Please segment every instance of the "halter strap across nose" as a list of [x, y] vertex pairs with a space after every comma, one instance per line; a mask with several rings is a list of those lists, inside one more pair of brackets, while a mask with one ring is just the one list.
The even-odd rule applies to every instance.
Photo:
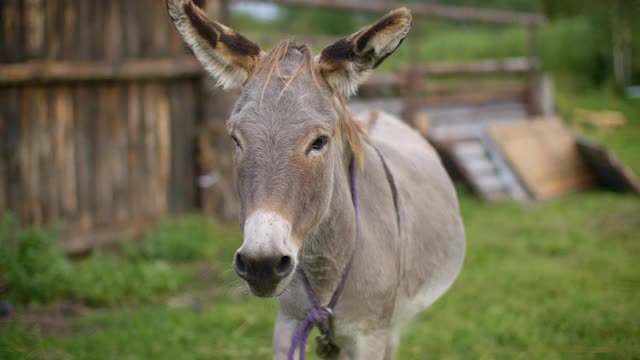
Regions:
[[354, 209], [356, 226], [355, 243], [342, 275], [340, 282], [334, 291], [328, 305], [323, 307], [313, 289], [306, 274], [302, 268], [300, 271], [306, 293], [312, 305], [305, 318], [298, 327], [292, 339], [288, 354], [288, 360], [295, 360], [294, 355], [297, 348], [299, 351], [299, 359], [304, 360], [307, 341], [310, 333], [314, 326], [318, 326], [321, 330], [324, 343], [322, 345], [334, 350], [338, 348], [332, 341], [332, 323], [333, 311], [345, 286], [346, 281], [351, 270], [356, 249], [360, 242], [360, 235], [358, 209], [358, 202], [356, 180], [356, 171], [354, 159], [352, 159], [349, 166], [352, 201]]

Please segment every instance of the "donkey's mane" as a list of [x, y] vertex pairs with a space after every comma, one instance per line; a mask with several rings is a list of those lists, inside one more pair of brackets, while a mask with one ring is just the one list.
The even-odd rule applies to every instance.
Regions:
[[[319, 90], [323, 87], [328, 88], [332, 95], [332, 105], [338, 120], [336, 135], [337, 140], [342, 144], [343, 138], [351, 150], [356, 164], [360, 168], [364, 163], [364, 151], [362, 141], [367, 139], [366, 134], [358, 122], [353, 117], [346, 104], [346, 98], [338, 92], [333, 90], [324, 79], [319, 68], [316, 63], [309, 47], [305, 45], [299, 45], [290, 40], [285, 40], [276, 46], [265, 56], [260, 59], [255, 69], [255, 73], [262, 73], [266, 72], [267, 76], [262, 89], [260, 102], [262, 102], [266, 88], [275, 75], [285, 85], [280, 94], [281, 97], [296, 78], [305, 71], [309, 71], [314, 84]], [[290, 75], [282, 74], [280, 70], [280, 64], [286, 57], [290, 49], [294, 49], [300, 52], [304, 56], [296, 70]]]

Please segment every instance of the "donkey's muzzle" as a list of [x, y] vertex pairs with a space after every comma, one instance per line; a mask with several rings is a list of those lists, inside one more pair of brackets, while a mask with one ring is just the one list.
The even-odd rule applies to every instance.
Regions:
[[245, 221], [243, 246], [236, 252], [234, 260], [234, 268], [237, 274], [246, 281], [255, 296], [271, 296], [281, 291], [287, 284], [296, 265], [296, 251], [290, 240], [290, 227], [288, 222], [278, 214], [271, 212], [255, 212]]
[[287, 255], [279, 256], [257, 257], [248, 256], [239, 251], [235, 254], [234, 267], [236, 272], [241, 278], [245, 280], [254, 288], [260, 288], [263, 290], [273, 290], [281, 280], [288, 276], [293, 270], [294, 266], [292, 258]]

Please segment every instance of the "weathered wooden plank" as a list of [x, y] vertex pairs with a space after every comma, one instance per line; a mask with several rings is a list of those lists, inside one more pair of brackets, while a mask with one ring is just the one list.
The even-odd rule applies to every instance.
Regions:
[[76, 163], [74, 147], [75, 147], [73, 134], [74, 118], [74, 112], [73, 95], [69, 87], [57, 87], [54, 92], [54, 115], [56, 119], [57, 126], [56, 139], [56, 152], [55, 167], [58, 178], [58, 191], [60, 195], [60, 212], [63, 219], [75, 220], [77, 215], [78, 203], [76, 180]]
[[155, 100], [157, 96], [157, 84], [148, 83], [143, 85], [142, 89], [143, 93], [142, 97], [143, 103], [143, 143], [145, 156], [144, 161], [145, 176], [144, 180], [146, 185], [144, 200], [145, 210], [145, 216], [152, 217], [157, 214], [157, 198], [164, 195], [159, 184], [157, 130], [156, 124], [157, 110]]
[[76, 31], [78, 35], [76, 52], [78, 60], [87, 61], [91, 60], [91, 45], [93, 40], [91, 31], [92, 27], [92, 12], [96, 10], [92, 7], [91, 2], [83, 0], [75, 0], [78, 11], [78, 19], [76, 27]]
[[78, 29], [78, 7], [75, 0], [61, 0], [61, 14], [59, 14], [61, 24], [59, 29], [61, 38], [61, 42], [60, 46], [61, 50], [60, 59], [71, 60], [76, 60], [80, 59], [78, 49], [78, 45], [80, 38], [81, 29]]
[[32, 61], [24, 63], [6, 64], [0, 65], [0, 84], [68, 82], [123, 81], [133, 81], [169, 79], [196, 77], [203, 74], [202, 68], [192, 56], [185, 56], [180, 58], [151, 59], [139, 60], [127, 60], [115, 63], [98, 61], [92, 62], [60, 62]]
[[75, 103], [73, 119], [74, 121], [74, 154], [76, 165], [75, 170], [76, 184], [76, 193], [78, 204], [78, 221], [76, 225], [78, 231], [86, 231], [92, 227], [93, 223], [93, 179], [92, 175], [95, 169], [94, 150], [93, 144], [95, 137], [93, 130], [95, 123], [91, 109], [96, 101], [95, 92], [95, 87], [91, 87], [86, 85], [75, 86], [73, 92]]
[[44, 112], [39, 113], [37, 121], [39, 153], [38, 152], [39, 184], [42, 196], [38, 200], [42, 205], [44, 215], [43, 224], [57, 224], [59, 220], [60, 196], [59, 192], [60, 182], [60, 174], [57, 161], [58, 152], [57, 141], [58, 134], [62, 133], [59, 119], [56, 117], [55, 106], [55, 89], [52, 87], [42, 87], [46, 97], [44, 100]]
[[112, 165], [114, 154], [112, 143], [113, 137], [111, 132], [112, 124], [117, 113], [115, 113], [114, 106], [116, 106], [113, 89], [111, 85], [100, 85], [98, 88], [98, 114], [95, 119], [96, 125], [96, 151], [95, 178], [96, 208], [93, 210], [96, 217], [96, 223], [102, 226], [106, 226], [110, 224], [113, 219], [114, 209], [114, 201], [113, 167]]
[[6, 184], [8, 176], [8, 158], [7, 154], [9, 149], [7, 145], [8, 140], [7, 138], [8, 126], [7, 109], [9, 105], [8, 93], [7, 89], [0, 88], [0, 219], [4, 216], [4, 211], [8, 208], [7, 191], [8, 186]]
[[532, 195], [537, 199], [545, 199], [554, 197], [564, 193], [583, 189], [593, 184], [593, 177], [586, 164], [581, 158], [575, 146], [575, 140], [569, 131], [564, 127], [559, 119], [548, 119], [536, 121], [500, 123], [492, 126], [490, 130], [493, 140], [498, 144], [508, 160]]
[[23, 15], [25, 5], [23, 0], [5, 0], [0, 2], [0, 6], [2, 9], [2, 18], [0, 22], [0, 26], [2, 30], [2, 41], [0, 41], [0, 47], [3, 49], [0, 52], [0, 63], [23, 61], [25, 52], [25, 19]]
[[106, 27], [106, 21], [105, 4], [108, 2], [102, 2], [102, 6], [96, 7], [95, 3], [89, 2], [91, 9], [89, 27], [84, 30], [89, 32], [90, 36], [90, 42], [89, 47], [90, 55], [90, 59], [95, 60], [101, 60], [105, 58], [106, 54], [106, 47], [104, 35]]
[[43, 119], [46, 112], [46, 94], [44, 89], [31, 87], [23, 89], [20, 107], [20, 122], [21, 135], [18, 149], [19, 157], [19, 169], [21, 182], [19, 186], [20, 198], [20, 204], [15, 210], [22, 223], [42, 224], [44, 216], [42, 206], [44, 202], [39, 199], [45, 199], [46, 195], [42, 191], [40, 181], [42, 170], [40, 166], [39, 156], [46, 144], [42, 142], [43, 138], [39, 119]]
[[24, 42], [25, 54], [27, 58], [42, 58], [45, 54], [45, 44], [46, 24], [47, 12], [45, 6], [48, 3], [52, 3], [51, 1], [37, 0], [24, 0], [24, 14], [23, 12], [24, 24]]
[[6, 206], [15, 212], [21, 205], [21, 181], [20, 159], [21, 153], [20, 149], [21, 133], [21, 116], [25, 116], [21, 113], [21, 88], [4, 88], [2, 97], [5, 102], [3, 111], [4, 115], [4, 135], [1, 146], [4, 146], [6, 150], [4, 154], [6, 169], [6, 178], [5, 182], [6, 200]]
[[123, 8], [124, 30], [125, 35], [123, 45], [125, 50], [124, 55], [127, 59], [132, 59], [140, 57], [140, 48], [143, 40], [141, 35], [144, 30], [139, 22], [139, 18], [141, 13], [141, 3], [138, 1], [124, 1]]
[[108, 124], [110, 129], [109, 136], [111, 140], [110, 163], [112, 183], [112, 193], [114, 203], [113, 214], [115, 223], [121, 224], [131, 220], [128, 207], [128, 182], [127, 178], [128, 174], [127, 163], [127, 119], [126, 121], [127, 109], [124, 98], [126, 95], [124, 85], [117, 84], [110, 87], [111, 97], [111, 105], [113, 109], [109, 114]]
[[504, 100], [515, 100], [522, 101], [526, 99], [527, 94], [527, 90], [504, 90], [502, 91], [497, 91], [493, 93], [469, 93], [457, 94], [443, 95], [427, 96], [418, 100], [420, 105], [429, 105], [434, 106], [439, 105], [463, 103], [468, 104], [473, 104]]
[[168, 56], [170, 53], [168, 48], [169, 46], [169, 27], [166, 25], [171, 25], [170, 21], [167, 21], [167, 12], [165, 6], [157, 6], [157, 4], [154, 0], [149, 6], [148, 10], [150, 21], [150, 29], [151, 33], [149, 55], [153, 57], [159, 57]]
[[111, 61], [122, 59], [124, 50], [122, 45], [124, 37], [122, 19], [122, 4], [121, 0], [111, 0], [105, 4], [105, 29], [103, 33], [103, 39], [105, 50], [105, 55], [104, 59]]
[[143, 198], [146, 193], [147, 189], [144, 183], [144, 169], [143, 165], [144, 153], [143, 140], [143, 124], [142, 103], [141, 96], [142, 92], [140, 83], [131, 83], [127, 85], [127, 134], [128, 138], [127, 147], [127, 166], [128, 178], [129, 200], [129, 210], [132, 218], [139, 218], [143, 216], [144, 203]]
[[597, 180], [600, 185], [621, 192], [632, 192], [640, 195], [640, 182], [631, 169], [623, 164], [612, 151], [603, 146], [584, 138], [577, 139], [577, 148], [581, 155], [593, 170]]
[[517, 58], [493, 59], [456, 63], [443, 63], [421, 64], [416, 67], [416, 71], [421, 75], [435, 76], [468, 75], [486, 75], [503, 74], [524, 75], [528, 73], [531, 69], [539, 66], [539, 61], [526, 58], [519, 57]]
[[43, 59], [44, 58], [52, 60], [55, 59], [60, 59], [62, 56], [62, 40], [63, 34], [60, 30], [62, 26], [62, 21], [61, 16], [64, 9], [62, 1], [59, 0], [55, 1], [44, 1], [45, 5], [44, 10], [44, 32], [43, 37], [45, 41], [42, 47], [42, 55], [33, 58]]
[[169, 207], [172, 212], [180, 212], [193, 208], [195, 199], [195, 165], [195, 138], [197, 118], [196, 105], [198, 95], [195, 90], [198, 82], [182, 81], [172, 85], [169, 89], [171, 120], [171, 168], [169, 184]]
[[138, 35], [139, 37], [139, 52], [138, 56], [141, 58], [147, 58], [153, 56], [151, 50], [150, 52], [153, 35], [154, 25], [150, 16], [150, 13], [155, 4], [158, 4], [153, 0], [138, 0], [138, 9], [137, 7], [138, 14], [145, 14], [145, 16], [137, 16], [135, 21], [138, 21], [139, 31]]
[[160, 191], [157, 194], [158, 201], [157, 206], [158, 215], [166, 215], [168, 208], [168, 200], [170, 192], [169, 179], [171, 168], [171, 153], [172, 149], [170, 129], [171, 128], [170, 119], [171, 119], [169, 102], [165, 85], [157, 84], [156, 111], [156, 118], [158, 161], [158, 187]]

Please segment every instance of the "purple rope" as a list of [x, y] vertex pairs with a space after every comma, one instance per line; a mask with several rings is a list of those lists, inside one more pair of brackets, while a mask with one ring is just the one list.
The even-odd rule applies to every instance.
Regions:
[[342, 292], [349, 274], [351, 270], [356, 249], [360, 241], [357, 188], [356, 185], [356, 171], [354, 161], [352, 160], [349, 167], [350, 173], [350, 183], [352, 198], [352, 202], [354, 207], [356, 226], [356, 236], [354, 246], [342, 275], [340, 282], [334, 292], [327, 307], [322, 307], [318, 298], [314, 291], [304, 270], [300, 269], [301, 274], [305, 290], [312, 305], [305, 318], [300, 324], [294, 333], [288, 353], [288, 360], [295, 360], [294, 355], [297, 348], [299, 351], [299, 360], [305, 360], [305, 351], [308, 338], [315, 325], [325, 322], [332, 316], [331, 312], [335, 307]]

